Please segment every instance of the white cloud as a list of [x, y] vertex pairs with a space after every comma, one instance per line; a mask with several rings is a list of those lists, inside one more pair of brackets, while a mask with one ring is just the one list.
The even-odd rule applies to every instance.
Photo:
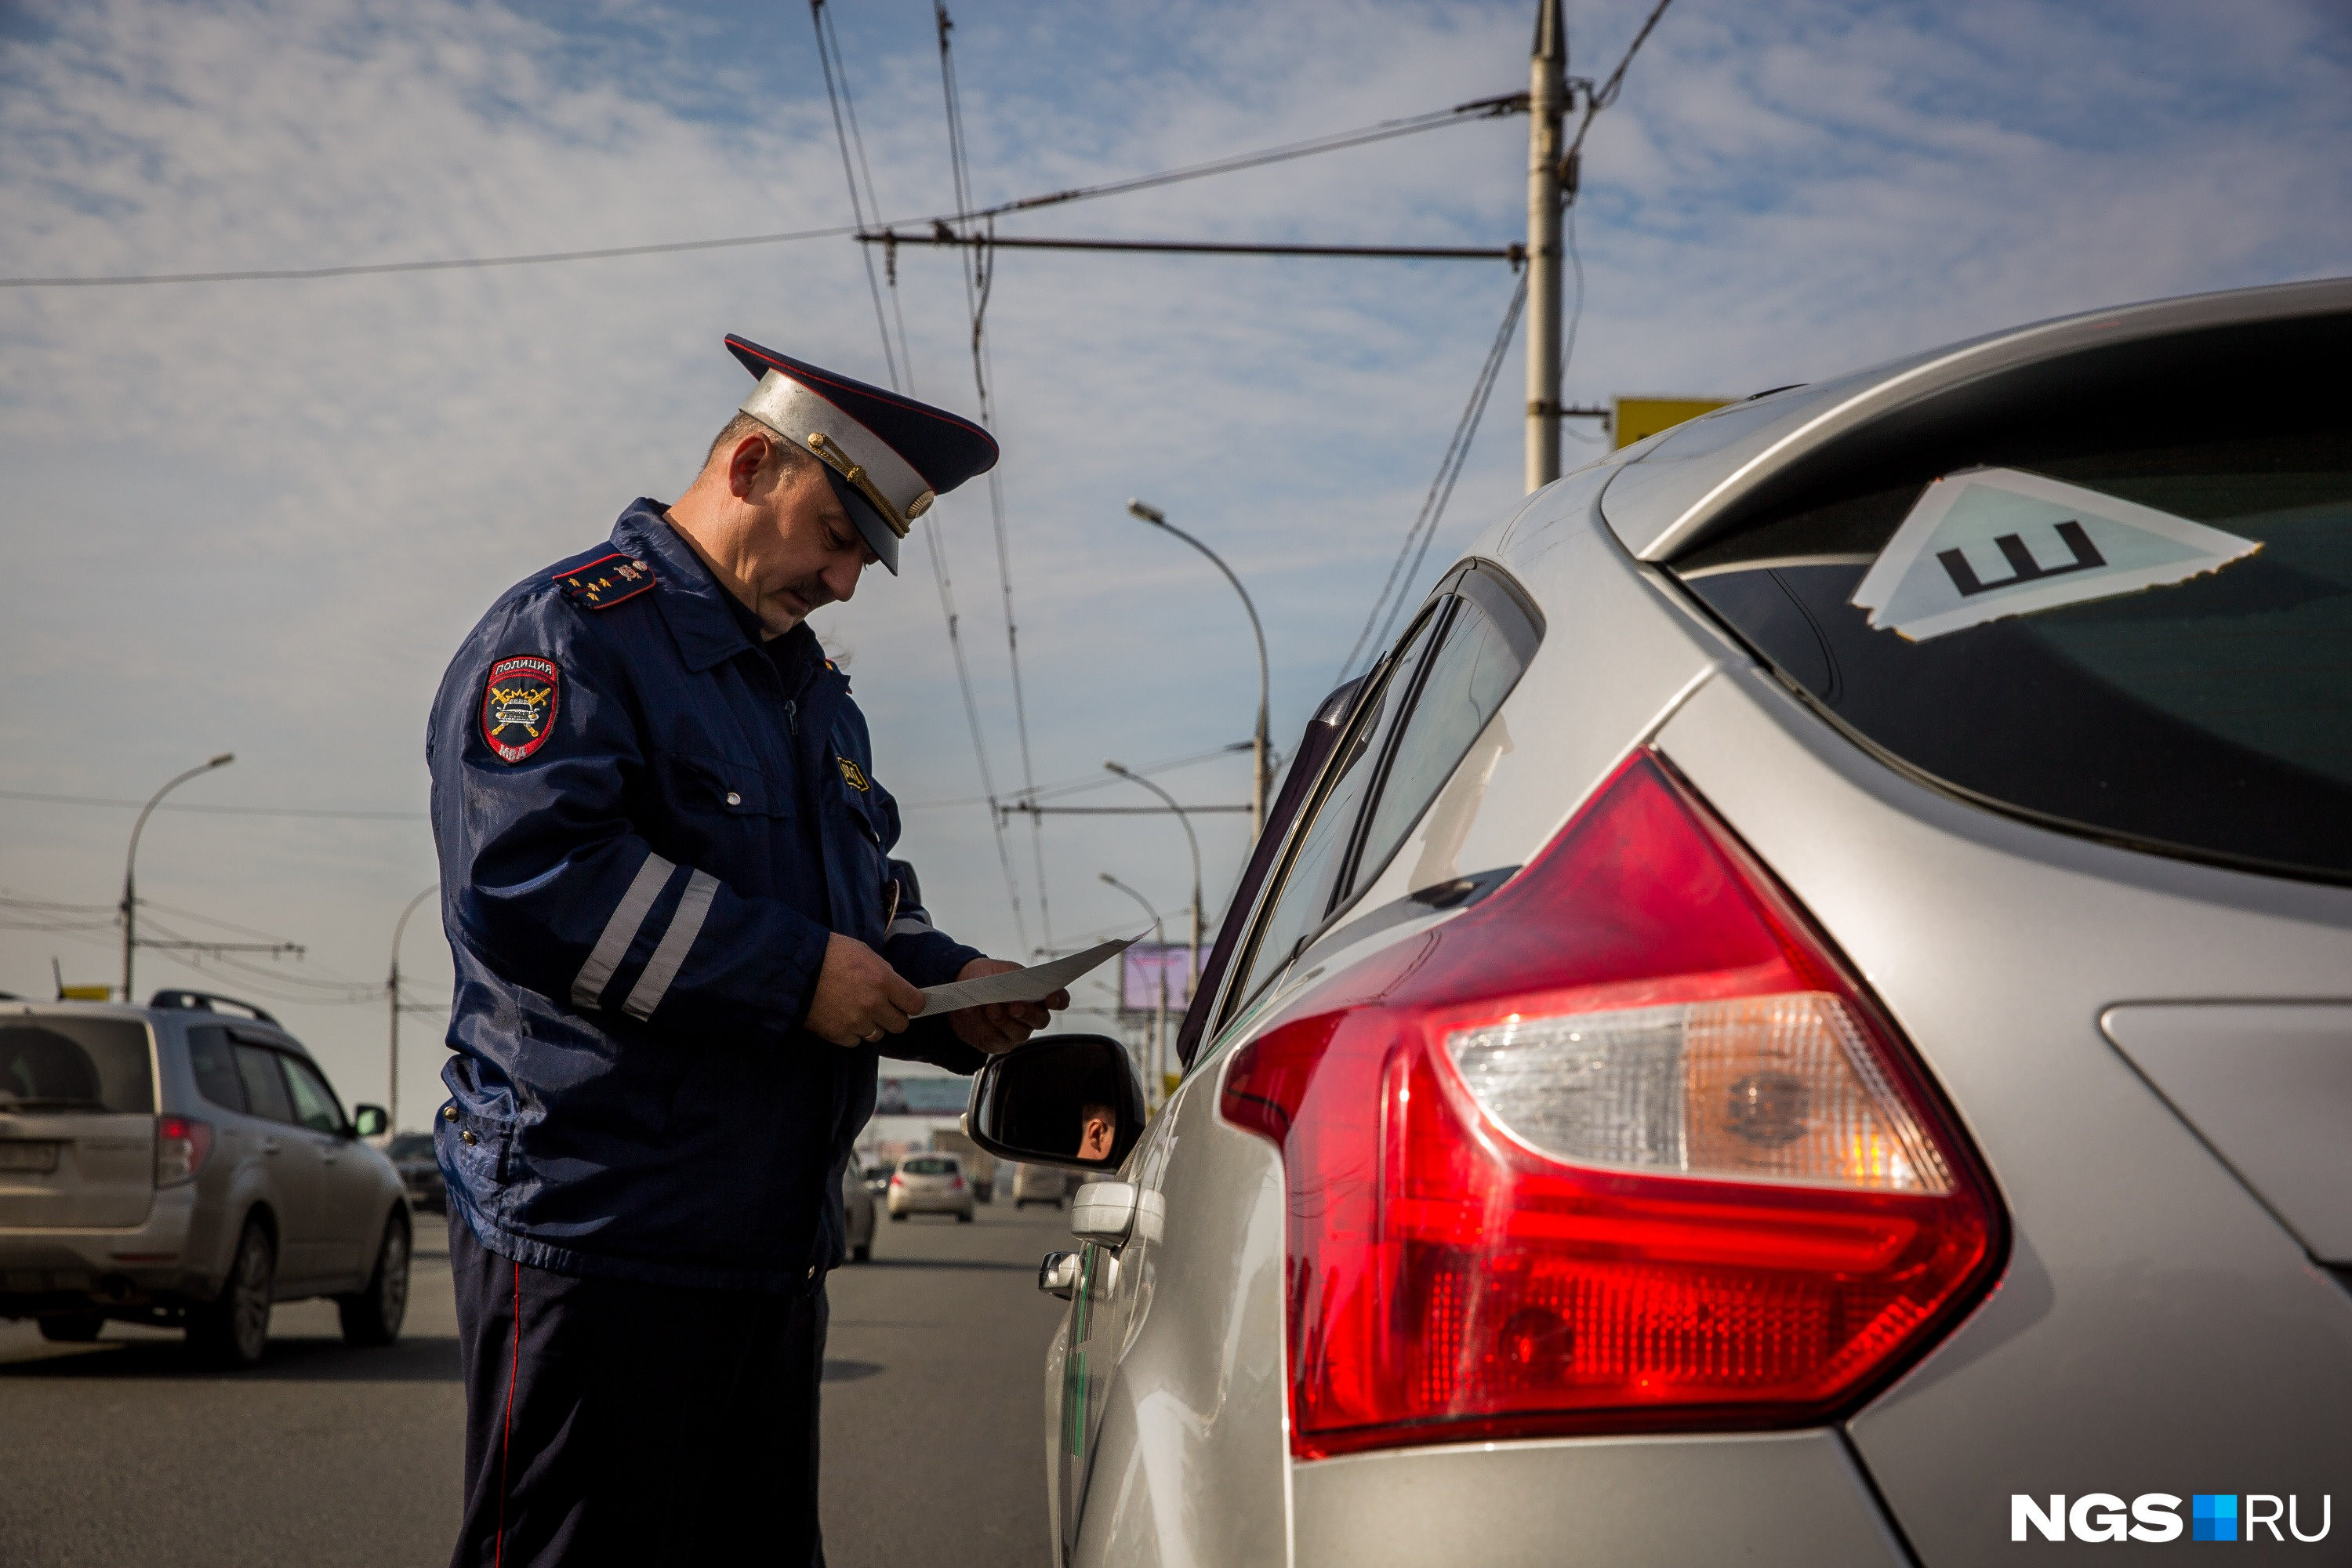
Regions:
[[[224, 746], [242, 759], [181, 798], [422, 810], [424, 711], [449, 650], [499, 586], [598, 537], [630, 496], [674, 490], [743, 385], [717, 340], [730, 329], [878, 378], [873, 314], [854, 247], [828, 243], [551, 267], [298, 283], [0, 292], [0, 788], [128, 796]], [[2342, 17], [2317, 5], [1722, 5], [1679, 0], [1591, 139], [1578, 226], [1589, 289], [1570, 396], [1646, 390], [1743, 392], [2078, 306], [2336, 270], [2350, 238]], [[835, 224], [846, 211], [814, 54], [797, 12], [217, 0], [211, 5], [56, 4], [16, 14], [0, 40], [0, 275], [270, 268], [604, 246]], [[1320, 694], [1413, 513], [1511, 286], [1500, 267], [1006, 256], [990, 311], [1035, 766], [1042, 779], [1204, 749], [1245, 732], [1256, 673], [1238, 607], [1207, 564], [1122, 516], [1141, 493], [1226, 551], [1267, 616], [1282, 739]], [[1527, 5], [984, 5], [967, 0], [955, 38], [980, 195], [992, 199], [1184, 163], [1513, 89], [1526, 80]], [[1008, 221], [1007, 232], [1502, 242], [1523, 222], [1524, 121], [1507, 121]], [[433, 870], [423, 826], [167, 815], [149, 829], [142, 882], [155, 897], [310, 942], [306, 971], [380, 973], [392, 915]], [[874, 720], [886, 780], [914, 802], [970, 796], [977, 786], [929, 571], [919, 552], [826, 619]], [[838, 12], [885, 207], [904, 216], [950, 205], [929, 6], [898, 0]], [[1173, 909], [1190, 879], [1172, 823], [1062, 817], [1045, 830], [1057, 933], [1123, 921], [1109, 869]], [[81, 903], [111, 899], [128, 814], [0, 799], [0, 886]], [[1018, 777], [986, 503], [975, 489], [941, 508], [1000, 784]], [[1014, 944], [986, 823], [965, 808], [909, 814], [934, 904], [1001, 950]], [[920, 390], [971, 407], [961, 282], [948, 254], [898, 257]], [[1516, 354], [1425, 576], [1518, 489]], [[289, 1013], [353, 1093], [377, 1086], [375, 1014], [311, 1007]], [[1612, 64], [1647, 4], [1615, 0], [1572, 9], [1579, 72]], [[53, 947], [94, 979], [111, 959], [17, 931], [0, 932], [0, 986], [39, 991]], [[1187, 798], [1240, 798], [1239, 761], [1177, 775]], [[1242, 848], [1230, 816], [1205, 829], [1219, 883]], [[1035, 935], [1029, 837], [1012, 837]]]

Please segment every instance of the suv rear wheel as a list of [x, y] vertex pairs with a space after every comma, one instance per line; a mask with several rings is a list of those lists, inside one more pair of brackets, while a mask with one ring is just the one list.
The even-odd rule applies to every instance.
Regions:
[[274, 1268], [274, 1248], [263, 1221], [255, 1216], [247, 1220], [230, 1271], [218, 1298], [213, 1302], [188, 1309], [186, 1340], [201, 1358], [213, 1364], [230, 1369], [247, 1368], [259, 1361], [267, 1347]]
[[387, 1347], [397, 1340], [404, 1316], [409, 1284], [410, 1232], [406, 1215], [396, 1208], [387, 1219], [373, 1274], [365, 1289], [357, 1294], [337, 1298], [343, 1337], [349, 1347]]

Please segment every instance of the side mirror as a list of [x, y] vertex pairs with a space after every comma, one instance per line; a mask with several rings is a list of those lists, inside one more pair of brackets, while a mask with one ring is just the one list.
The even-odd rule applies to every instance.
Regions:
[[1095, 1034], [1035, 1037], [1010, 1052], [991, 1058], [980, 1071], [973, 1087], [966, 1131], [977, 1146], [993, 1155], [1016, 1162], [1099, 1172], [1117, 1171], [1141, 1136], [1146, 1114], [1142, 1089], [1127, 1048], [1115, 1039]]
[[389, 1124], [388, 1113], [383, 1108], [371, 1104], [358, 1104], [353, 1109], [353, 1135], [362, 1139], [377, 1136], [387, 1131]]

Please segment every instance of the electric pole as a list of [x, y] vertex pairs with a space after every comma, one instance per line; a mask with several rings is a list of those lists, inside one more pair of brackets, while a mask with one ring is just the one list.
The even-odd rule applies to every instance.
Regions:
[[1528, 258], [1526, 489], [1531, 493], [1559, 478], [1560, 470], [1562, 274], [1561, 137], [1567, 104], [1565, 34], [1560, 0], [1540, 0], [1531, 65]]
[[387, 986], [389, 1030], [387, 1101], [386, 1110], [389, 1131], [397, 1133], [399, 1021], [402, 1006], [399, 960], [401, 942], [408, 920], [425, 900], [438, 891], [438, 883], [414, 895], [397, 920], [393, 941]]

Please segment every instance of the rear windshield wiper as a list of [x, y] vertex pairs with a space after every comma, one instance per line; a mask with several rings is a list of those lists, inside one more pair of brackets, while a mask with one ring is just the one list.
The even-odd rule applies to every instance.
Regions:
[[12, 1098], [0, 1099], [0, 1110], [106, 1110], [110, 1108], [102, 1100], [72, 1097], [58, 1097], [21, 1099]]

